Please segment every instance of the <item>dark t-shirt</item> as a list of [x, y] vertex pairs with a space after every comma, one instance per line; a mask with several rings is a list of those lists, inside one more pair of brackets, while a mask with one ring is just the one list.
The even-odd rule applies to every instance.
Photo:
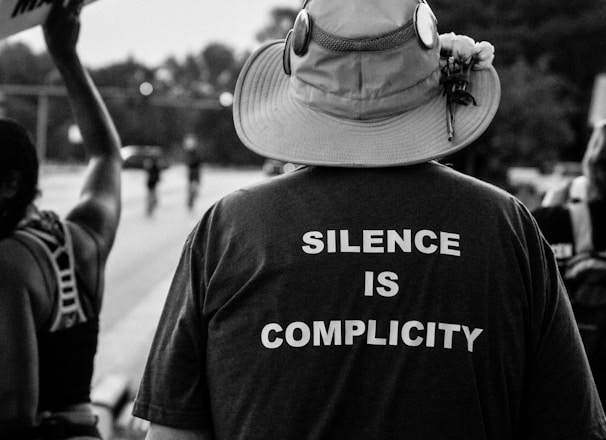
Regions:
[[133, 413], [160, 425], [191, 429], [212, 427], [217, 439], [550, 439], [596, 439], [606, 437], [604, 419], [567, 298], [563, 292], [553, 256], [528, 211], [513, 196], [436, 163], [385, 169], [343, 169], [308, 167], [230, 194], [210, 209], [188, 239], [162, 315]]

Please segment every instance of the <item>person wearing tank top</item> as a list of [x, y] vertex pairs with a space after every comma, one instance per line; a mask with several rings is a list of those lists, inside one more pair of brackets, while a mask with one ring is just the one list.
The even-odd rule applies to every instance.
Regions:
[[120, 140], [109, 113], [88, 73], [81, 64], [76, 48], [80, 26], [79, 16], [83, 1], [75, 0], [66, 5], [55, 1], [43, 28], [48, 51], [62, 76], [73, 112], [81, 132], [89, 163], [78, 201], [63, 219], [51, 211], [39, 211], [35, 204], [38, 187], [39, 166], [34, 145], [24, 127], [13, 119], [0, 119], [0, 226], [0, 396], [0, 439], [88, 439], [101, 438], [90, 400], [90, 389], [99, 328], [99, 315], [102, 300], [104, 268], [115, 238], [120, 216], [120, 173], [121, 169]]

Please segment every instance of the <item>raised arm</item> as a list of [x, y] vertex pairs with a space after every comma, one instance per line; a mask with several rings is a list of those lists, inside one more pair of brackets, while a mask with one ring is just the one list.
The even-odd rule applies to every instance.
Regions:
[[121, 171], [120, 140], [112, 120], [91, 78], [82, 65], [76, 50], [80, 27], [79, 13], [83, 4], [83, 0], [71, 0], [65, 8], [60, 1], [55, 1], [43, 28], [48, 50], [63, 78], [68, 94], [73, 113], [81, 132], [84, 145], [90, 158], [87, 172], [78, 204], [67, 216], [69, 220], [82, 226], [94, 234], [100, 245], [100, 251], [105, 259], [114, 241], [120, 215], [120, 175]]

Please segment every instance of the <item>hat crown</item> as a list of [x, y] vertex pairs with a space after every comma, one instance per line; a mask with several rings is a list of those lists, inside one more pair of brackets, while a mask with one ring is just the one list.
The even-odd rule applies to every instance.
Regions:
[[412, 21], [415, 8], [419, 4], [419, 0], [312, 0], [306, 6], [315, 23], [327, 32], [340, 37], [354, 39], [364, 39], [389, 33]]
[[457, 105], [454, 124], [440, 83], [441, 67], [436, 19], [424, 0], [309, 0], [285, 40], [266, 43], [251, 55], [240, 72], [234, 95], [234, 124], [241, 141], [253, 151], [267, 157], [300, 164], [348, 167], [378, 167], [414, 164], [446, 156], [468, 145], [487, 129], [499, 105], [500, 91], [498, 76], [493, 68], [471, 70], [465, 88], [473, 98], [473, 105]]
[[[421, 0], [311, 0], [306, 8], [312, 20], [312, 37], [307, 51], [301, 56], [289, 53], [292, 72], [290, 81], [293, 97], [304, 104], [326, 113], [350, 119], [376, 119], [400, 113], [419, 106], [439, 93], [439, 45], [428, 49], [418, 40], [414, 28], [414, 14]], [[401, 38], [392, 38], [393, 33]]]

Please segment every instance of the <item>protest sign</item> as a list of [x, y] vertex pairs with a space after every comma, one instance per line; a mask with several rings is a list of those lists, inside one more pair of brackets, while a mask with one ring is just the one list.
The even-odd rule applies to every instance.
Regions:
[[[0, 0], [0, 40], [43, 23], [47, 15], [54, 0]], [[86, 5], [96, 0], [85, 0]]]

